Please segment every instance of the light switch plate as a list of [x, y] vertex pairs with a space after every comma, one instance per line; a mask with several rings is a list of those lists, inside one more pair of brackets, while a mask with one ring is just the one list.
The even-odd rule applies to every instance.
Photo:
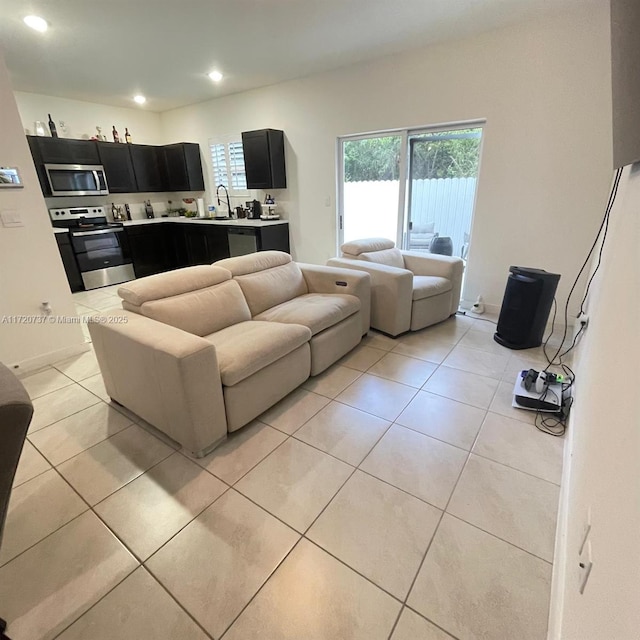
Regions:
[[23, 227], [24, 225], [20, 213], [16, 210], [4, 210], [0, 212], [0, 218], [3, 227]]

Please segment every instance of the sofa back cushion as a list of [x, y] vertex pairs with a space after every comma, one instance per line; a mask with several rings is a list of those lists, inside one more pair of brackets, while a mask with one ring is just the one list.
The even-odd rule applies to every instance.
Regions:
[[226, 269], [232, 273], [234, 279], [240, 286], [248, 304], [252, 317], [257, 315], [284, 302], [309, 292], [302, 272], [298, 266], [287, 253], [276, 251], [264, 251], [219, 261], [214, 265]]
[[250, 320], [250, 312], [239, 285], [231, 279], [231, 275], [227, 270], [210, 266], [200, 266], [181, 269], [140, 279], [119, 288], [118, 293], [124, 300], [123, 306], [127, 309], [199, 336], [205, 336], [236, 323]]
[[341, 249], [343, 257], [368, 261], [382, 264], [393, 267], [404, 268], [404, 262], [401, 252], [395, 248], [395, 243], [391, 240], [384, 238], [366, 238], [349, 242], [342, 245]]

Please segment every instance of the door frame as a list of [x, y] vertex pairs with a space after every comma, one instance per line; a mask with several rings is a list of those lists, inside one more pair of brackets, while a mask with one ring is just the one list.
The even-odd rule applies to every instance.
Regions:
[[[481, 140], [479, 152], [478, 177], [478, 183], [480, 174], [483, 148], [485, 138], [484, 131], [487, 122], [486, 118], [479, 118], [470, 120], [441, 123], [430, 125], [408, 127], [365, 132], [356, 134], [338, 136], [336, 140], [336, 172], [337, 178], [335, 218], [336, 230], [336, 239], [335, 254], [339, 255], [340, 247], [344, 242], [344, 143], [377, 137], [396, 136], [401, 136], [399, 172], [399, 191], [396, 236], [395, 242], [397, 247], [404, 249], [405, 232], [408, 226], [408, 208], [410, 184], [408, 179], [409, 161], [409, 136], [427, 133], [437, 133], [457, 129], [482, 128]], [[475, 216], [478, 188], [477, 182], [474, 197], [473, 211]]]

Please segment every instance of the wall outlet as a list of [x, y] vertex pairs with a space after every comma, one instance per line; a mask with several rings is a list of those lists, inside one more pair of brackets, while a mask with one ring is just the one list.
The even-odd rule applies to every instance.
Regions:
[[3, 227], [23, 227], [24, 225], [21, 216], [19, 212], [15, 210], [4, 210], [0, 212], [0, 218]]

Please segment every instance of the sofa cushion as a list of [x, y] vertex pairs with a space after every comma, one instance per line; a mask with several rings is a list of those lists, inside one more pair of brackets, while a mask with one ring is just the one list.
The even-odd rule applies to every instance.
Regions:
[[448, 292], [452, 289], [452, 284], [449, 279], [435, 276], [413, 276], [413, 289], [412, 300], [418, 300], [427, 298]]
[[251, 316], [248, 305], [237, 282], [230, 280], [220, 284], [203, 288], [173, 296], [144, 302], [138, 310], [141, 314], [158, 321], [170, 325], [199, 336], [204, 336], [234, 324], [250, 320]]
[[360, 254], [368, 252], [375, 252], [388, 249], [391, 249], [395, 247], [395, 243], [391, 240], [384, 238], [367, 238], [363, 239], [355, 240], [343, 244], [341, 247], [342, 254], [346, 257], [358, 257]]
[[361, 306], [360, 300], [356, 296], [345, 294], [305, 294], [271, 308], [256, 316], [254, 320], [262, 320], [274, 322], [299, 324], [309, 328], [314, 335], [352, 315], [360, 310]]
[[366, 252], [362, 253], [357, 257], [361, 260], [372, 262], [389, 266], [403, 269], [405, 268], [402, 253], [397, 248], [391, 248], [389, 249], [381, 250], [373, 252]]
[[215, 346], [222, 383], [226, 386], [232, 386], [280, 359], [310, 340], [312, 331], [301, 325], [249, 320], [230, 326], [204, 337]]
[[231, 274], [228, 270], [208, 265], [199, 265], [175, 270], [134, 280], [120, 286], [117, 293], [125, 302], [134, 307], [138, 307], [146, 302], [174, 296], [216, 285], [231, 279]]
[[267, 251], [218, 261], [217, 265], [221, 265], [232, 273], [235, 281], [239, 283], [251, 311], [251, 315], [255, 317], [264, 311], [308, 292], [307, 285], [301, 270], [292, 260], [290, 255], [283, 252], [273, 251]]

